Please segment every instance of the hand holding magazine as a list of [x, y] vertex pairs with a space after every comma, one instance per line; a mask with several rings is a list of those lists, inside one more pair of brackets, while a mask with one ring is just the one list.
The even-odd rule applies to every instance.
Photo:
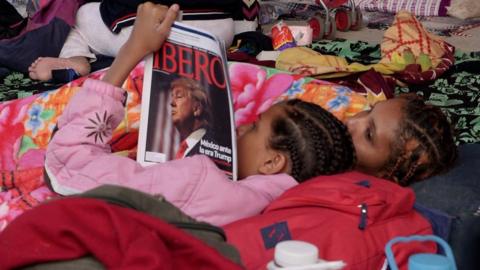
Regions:
[[170, 160], [198, 154], [209, 156], [231, 179], [236, 180], [236, 153], [235, 132], [232, 101], [229, 83], [224, 43], [210, 33], [176, 22], [172, 27], [170, 35], [160, 50], [151, 55], [146, 59], [144, 80], [142, 96], [141, 117], [137, 159], [142, 165], [149, 165]]

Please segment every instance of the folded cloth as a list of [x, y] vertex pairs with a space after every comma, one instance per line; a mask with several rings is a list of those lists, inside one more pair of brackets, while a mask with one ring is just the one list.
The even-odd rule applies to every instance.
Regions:
[[390, 63], [395, 60], [394, 58], [396, 53], [402, 56], [404, 52], [409, 51], [416, 57], [424, 54], [430, 57], [432, 67], [436, 67], [441, 61], [442, 56], [445, 54], [445, 43], [442, 38], [428, 32], [412, 13], [401, 11], [395, 17], [392, 26], [385, 31], [381, 47], [382, 58], [381, 63]]
[[454, 47], [444, 41], [439, 37], [429, 33], [411, 13], [405, 12], [399, 12], [396, 16], [394, 24], [385, 32], [381, 47], [382, 59], [375, 64], [365, 65], [356, 62], [350, 63], [343, 57], [324, 55], [305, 47], [290, 48], [282, 51], [277, 59], [276, 68], [318, 78], [337, 78], [372, 69], [384, 75], [390, 75], [407, 84], [422, 84], [431, 82], [440, 76], [454, 64]]

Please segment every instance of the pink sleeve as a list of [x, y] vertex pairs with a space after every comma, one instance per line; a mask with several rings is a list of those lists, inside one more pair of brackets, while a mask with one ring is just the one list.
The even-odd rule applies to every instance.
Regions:
[[98, 186], [102, 184], [115, 184], [129, 187], [153, 194], [161, 194], [181, 207], [184, 200], [189, 199], [190, 193], [199, 182], [205, 162], [201, 157], [196, 157], [154, 165], [147, 167], [143, 167], [135, 161], [128, 158], [111, 154], [111, 150], [107, 142], [111, 139], [112, 133], [124, 116], [125, 109], [122, 104], [124, 97], [124, 90], [101, 81], [87, 80], [82, 88], [69, 102], [58, 122], [58, 129], [48, 146], [46, 155], [45, 168], [52, 187], [55, 192], [65, 195], [78, 193]]
[[[239, 219], [249, 217], [258, 214], [271, 202], [288, 189], [298, 184], [292, 177], [286, 174], [270, 175], [255, 175], [236, 182], [228, 180], [217, 181], [213, 180], [220, 177], [214, 177], [214, 173], [210, 173], [204, 184], [199, 187], [194, 196], [191, 204], [188, 204], [183, 210], [200, 220], [207, 221], [220, 226], [230, 223]], [[205, 202], [208, 202], [208, 207], [205, 207]], [[219, 169], [218, 172], [224, 174]]]

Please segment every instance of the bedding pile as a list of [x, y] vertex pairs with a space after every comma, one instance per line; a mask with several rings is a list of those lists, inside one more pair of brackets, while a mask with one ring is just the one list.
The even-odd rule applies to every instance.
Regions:
[[[43, 170], [45, 151], [55, 126], [57, 120], [69, 100], [82, 85], [87, 77], [82, 77], [57, 89], [15, 100], [0, 103], [0, 171], [2, 179], [0, 197], [0, 230], [4, 229], [10, 221], [22, 213], [54, 195], [47, 187], [43, 180]], [[300, 75], [295, 75], [269, 68], [243, 63], [230, 63], [231, 86], [236, 100], [235, 105], [236, 116], [238, 125], [255, 120], [257, 114], [262, 112], [271, 103], [290, 98], [297, 98], [316, 103], [328, 109], [340, 119], [350, 116], [368, 107], [368, 103], [364, 96], [354, 92], [346, 87], [318, 80]], [[128, 92], [128, 97], [126, 105], [126, 116], [122, 123], [116, 128], [111, 143], [112, 151], [135, 159], [140, 113], [141, 92], [143, 84], [143, 63], [140, 63], [130, 74], [123, 86]], [[88, 75], [89, 78], [100, 78], [106, 72], [102, 70]]]
[[[278, 100], [296, 97], [322, 105], [341, 119], [365, 109], [371, 104], [390, 97], [401, 92], [415, 92], [423, 95], [430, 102], [441, 107], [451, 118], [459, 132], [457, 143], [473, 143], [480, 142], [480, 110], [478, 101], [479, 97], [480, 78], [475, 67], [480, 60], [479, 54], [468, 55], [457, 52], [455, 56], [455, 64], [453, 48], [436, 37], [421, 31], [425, 44], [432, 47], [430, 51], [424, 51], [426, 47], [412, 46], [407, 42], [403, 44], [401, 39], [395, 40], [394, 34], [389, 38], [390, 46], [409, 49], [414, 53], [428, 53], [430, 64], [424, 71], [429, 76], [423, 76], [417, 71], [423, 67], [418, 63], [416, 71], [407, 73], [405, 59], [393, 53], [389, 61], [385, 61], [385, 45], [371, 45], [360, 42], [336, 41], [331, 42], [319, 41], [308, 47], [290, 49], [297, 52], [301, 49], [308, 57], [317, 52], [321, 64], [325, 61], [337, 65], [326, 69], [322, 67], [318, 73], [294, 74], [260, 66], [242, 63], [231, 63], [229, 68], [234, 94], [237, 101], [235, 105], [237, 125], [253, 121], [261, 109]], [[2, 177], [0, 200], [0, 229], [4, 228], [15, 217], [53, 195], [43, 182], [43, 163], [45, 151], [57, 119], [71, 96], [80, 88], [85, 78], [80, 78], [72, 82], [52, 90], [36, 93], [38, 89], [24, 92], [25, 97], [0, 103], [0, 170]], [[143, 65], [139, 64], [124, 84], [129, 93], [125, 120], [116, 130], [111, 143], [113, 151], [126, 156], [135, 157], [138, 132], [143, 70]], [[413, 82], [417, 79], [428, 78], [428, 83], [395, 85], [391, 83], [400, 78], [409, 78]], [[24, 77], [18, 76], [5, 81], [25, 91], [23, 86], [30, 82]], [[321, 81], [309, 77], [316, 75], [322, 79], [326, 73], [332, 82]], [[89, 78], [101, 78], [104, 70], [89, 74]], [[391, 75], [395, 80], [384, 80], [386, 74]], [[403, 14], [405, 20], [413, 19], [409, 14]], [[16, 88], [6, 86], [9, 91]], [[369, 68], [381, 67], [376, 71]], [[299, 58], [299, 54], [292, 61]], [[245, 108], [257, 108], [251, 110]]]
[[[331, 41], [319, 40], [308, 46], [291, 48], [281, 53], [276, 64], [277, 69], [237, 62], [229, 62], [229, 71], [234, 100], [236, 126], [254, 121], [260, 113], [274, 103], [285, 99], [298, 98], [321, 105], [342, 120], [368, 108], [376, 102], [390, 98], [401, 93], [416, 93], [423, 96], [427, 102], [438, 106], [448, 115], [457, 131], [456, 144], [480, 143], [480, 52], [466, 54], [458, 51], [435, 34], [454, 35], [464, 27], [480, 26], [480, 20], [464, 21], [463, 26], [445, 28], [432, 34], [427, 21], [433, 22], [437, 17], [417, 17], [410, 13], [400, 12], [394, 17], [390, 15], [383, 44], [369, 44], [358, 41], [337, 40]], [[87, 78], [101, 79], [106, 70], [100, 70], [66, 84], [40, 83], [30, 80], [24, 68], [16, 72], [10, 67], [6, 70], [0, 68], [0, 231], [21, 214], [46, 200], [58, 196], [49, 189], [44, 181], [44, 164], [45, 152], [58, 119], [69, 100], [81, 87]], [[141, 62], [130, 74], [122, 87], [128, 91], [124, 119], [115, 130], [110, 144], [115, 154], [135, 159], [140, 119], [140, 108], [144, 66]], [[444, 1], [425, 1], [419, 12], [426, 16], [443, 14]], [[358, 0], [356, 4], [379, 2], [394, 8], [416, 1], [364, 1]], [[52, 1], [32, 1], [37, 9], [58, 7]], [[68, 32], [72, 22], [67, 19], [62, 22], [62, 35]], [[244, 4], [253, 9], [258, 9], [258, 2], [244, 0]], [[76, 8], [78, 1], [70, 0], [70, 11]], [[370, 27], [379, 27], [381, 23], [375, 26], [372, 18]], [[296, 10], [303, 6], [288, 6]], [[379, 22], [383, 18], [374, 13]], [[249, 14], [253, 10], [241, 9]]]

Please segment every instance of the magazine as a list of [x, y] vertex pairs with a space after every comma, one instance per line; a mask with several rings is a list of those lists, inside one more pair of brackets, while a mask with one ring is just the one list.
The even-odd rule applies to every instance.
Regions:
[[236, 147], [233, 106], [228, 75], [225, 47], [222, 41], [207, 32], [175, 21], [169, 37], [160, 50], [146, 58], [142, 97], [141, 113], [137, 160], [141, 164], [145, 166], [198, 154], [209, 156], [217, 166], [226, 173], [230, 179], [236, 180]]

